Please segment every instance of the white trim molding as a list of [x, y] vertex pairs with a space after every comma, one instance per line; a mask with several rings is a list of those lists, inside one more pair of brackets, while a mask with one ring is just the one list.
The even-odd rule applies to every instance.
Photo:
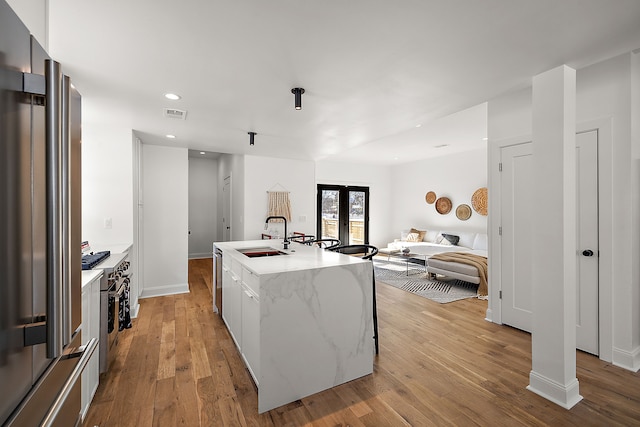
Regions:
[[640, 345], [630, 352], [619, 348], [613, 348], [613, 365], [635, 372], [640, 371]]
[[189, 293], [189, 286], [187, 282], [182, 284], [177, 284], [161, 286], [153, 287], [149, 287], [145, 286], [141, 295], [140, 298], [147, 298], [180, 294]]
[[570, 409], [584, 398], [579, 394], [579, 383], [577, 379], [572, 380], [566, 385], [558, 383], [531, 370], [530, 375], [530, 384], [525, 388], [566, 409]]

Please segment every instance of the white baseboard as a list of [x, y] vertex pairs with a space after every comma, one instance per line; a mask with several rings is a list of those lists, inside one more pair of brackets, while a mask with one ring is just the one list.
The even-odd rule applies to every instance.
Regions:
[[614, 347], [613, 352], [612, 363], [616, 366], [635, 372], [638, 372], [640, 369], [640, 347], [637, 347], [631, 352], [620, 349]]
[[140, 305], [138, 302], [134, 307], [130, 307], [130, 314], [131, 318], [137, 318], [139, 313]]
[[188, 259], [198, 259], [209, 258], [213, 258], [213, 253], [211, 252], [207, 252], [209, 253], [196, 253], [190, 254], [188, 255]]
[[189, 293], [189, 286], [187, 282], [182, 284], [176, 284], [163, 286], [151, 287], [145, 287], [142, 292], [139, 298], [148, 298], [162, 296], [172, 295], [185, 293]]
[[[493, 321], [493, 312], [491, 308], [487, 308], [486, 312], [485, 313], [485, 320], [490, 322], [494, 323]], [[500, 324], [498, 322], [494, 322], [496, 323]]]
[[530, 383], [526, 388], [531, 391], [552, 402], [566, 409], [570, 409], [583, 398], [579, 393], [579, 384], [577, 379], [575, 379], [566, 385], [557, 382], [533, 371], [530, 371]]

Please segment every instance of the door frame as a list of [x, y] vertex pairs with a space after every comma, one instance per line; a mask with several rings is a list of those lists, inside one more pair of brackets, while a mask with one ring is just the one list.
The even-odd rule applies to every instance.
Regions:
[[[598, 132], [598, 229], [600, 257], [598, 278], [599, 284], [598, 310], [599, 358], [611, 363], [613, 355], [613, 294], [612, 290], [613, 264], [613, 210], [614, 204], [612, 188], [613, 154], [611, 118], [582, 122], [576, 126], [576, 133], [582, 133], [594, 130]], [[501, 247], [499, 230], [502, 222], [500, 213], [501, 199], [500, 173], [499, 168], [501, 148], [532, 141], [532, 137], [530, 135], [491, 141], [488, 145], [488, 168], [489, 208], [487, 230], [489, 238], [488, 246], [489, 252], [488, 262], [489, 266], [489, 300], [485, 320], [502, 325], [502, 316], [500, 294], [502, 289], [501, 276]]]
[[[222, 230], [221, 237], [221, 241], [231, 241], [233, 228], [232, 219], [232, 175], [230, 172], [229, 175], [224, 177], [221, 188], [222, 202], [222, 207], [221, 224]], [[228, 190], [226, 193], [224, 189], [227, 184], [228, 179]]]
[[[369, 244], [369, 223], [370, 191], [369, 187], [348, 185], [328, 184], [317, 184], [316, 211], [316, 234], [319, 239], [321, 235], [322, 219], [322, 210], [321, 195], [323, 190], [334, 190], [339, 192], [339, 213], [338, 218], [342, 218], [346, 213], [348, 219], [348, 195], [350, 191], [365, 192], [365, 207], [364, 230], [364, 243]], [[338, 224], [338, 236], [349, 235], [349, 228], [348, 224]], [[349, 244], [340, 238], [343, 245]]]

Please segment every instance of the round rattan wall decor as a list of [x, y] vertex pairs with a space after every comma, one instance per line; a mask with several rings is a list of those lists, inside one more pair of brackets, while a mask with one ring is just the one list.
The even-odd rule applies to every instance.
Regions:
[[465, 221], [469, 219], [472, 213], [471, 208], [469, 205], [465, 204], [460, 204], [456, 209], [456, 215], [459, 220]]
[[433, 204], [436, 200], [436, 193], [432, 191], [430, 191], [426, 193], [425, 197], [426, 203], [431, 204]]
[[435, 203], [435, 207], [437, 212], [442, 215], [447, 214], [451, 211], [452, 207], [452, 203], [450, 199], [446, 197], [442, 197], [437, 199]]
[[488, 191], [486, 187], [483, 187], [476, 190], [473, 194], [471, 200], [473, 208], [477, 213], [484, 216], [488, 216]]

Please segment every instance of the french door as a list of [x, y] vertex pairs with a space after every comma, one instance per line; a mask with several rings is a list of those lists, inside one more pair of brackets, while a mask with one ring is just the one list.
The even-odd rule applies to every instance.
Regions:
[[369, 187], [330, 185], [319, 184], [317, 194], [317, 238], [332, 238], [339, 239], [343, 245], [352, 244], [369, 244]]

